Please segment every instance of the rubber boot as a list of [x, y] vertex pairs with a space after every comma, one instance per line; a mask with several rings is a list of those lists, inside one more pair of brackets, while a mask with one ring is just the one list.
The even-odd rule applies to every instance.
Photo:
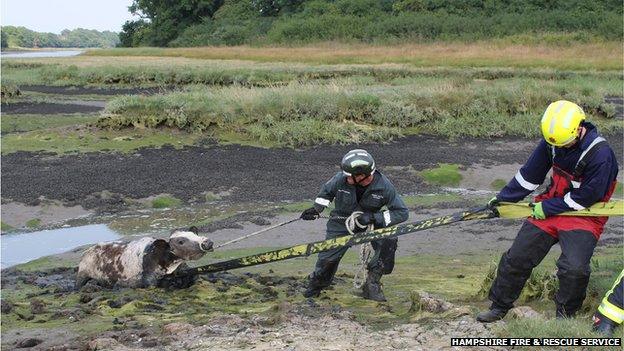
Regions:
[[307, 285], [306, 289], [303, 293], [303, 297], [309, 298], [318, 297], [323, 289], [318, 280], [314, 279], [315, 278], [310, 278]]
[[617, 327], [617, 324], [608, 318], [604, 316], [600, 313], [596, 312], [592, 319], [593, 323], [592, 329], [597, 332], [609, 337], [613, 336], [615, 328]]
[[362, 288], [363, 295], [362, 293], [363, 298], [380, 302], [384, 302], [387, 301], [382, 290], [382, 285], [380, 281], [382, 274], [380, 270], [375, 269], [367, 271], [367, 277], [365, 283]]
[[485, 312], [482, 312], [477, 315], [476, 320], [483, 323], [489, 323], [497, 321], [503, 319], [507, 313], [507, 311], [505, 310], [500, 309], [496, 308], [493, 308]]
[[559, 303], [556, 307], [556, 319], [568, 319], [574, 317], [574, 316], [576, 313], [576, 311], [567, 311], [563, 305], [559, 305]]

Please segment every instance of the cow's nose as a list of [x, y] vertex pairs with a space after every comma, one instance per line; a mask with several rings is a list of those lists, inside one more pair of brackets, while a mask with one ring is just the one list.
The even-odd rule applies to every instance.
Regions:
[[204, 241], [200, 244], [202, 249], [205, 251], [213, 251], [213, 243], [211, 240], [208, 240]]

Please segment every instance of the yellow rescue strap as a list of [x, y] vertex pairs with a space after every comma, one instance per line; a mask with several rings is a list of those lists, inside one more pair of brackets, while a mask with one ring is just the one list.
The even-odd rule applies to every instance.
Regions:
[[[620, 200], [613, 200], [615, 201], [603, 202], [599, 202], [590, 207], [583, 210], [566, 212], [558, 214], [564, 216], [624, 216], [624, 201]], [[496, 207], [501, 218], [523, 218], [531, 216], [532, 208], [529, 203], [514, 203], [502, 202]]]

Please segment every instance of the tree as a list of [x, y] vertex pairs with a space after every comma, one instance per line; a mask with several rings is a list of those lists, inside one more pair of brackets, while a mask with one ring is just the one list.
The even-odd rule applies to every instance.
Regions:
[[[129, 8], [130, 12], [141, 17], [148, 26], [150, 35], [146, 38], [148, 42], [140, 41], [144, 44], [159, 46], [165, 46], [174, 39], [185, 29], [191, 25], [201, 23], [204, 17], [212, 17], [223, 3], [223, 0], [181, 0], [177, 1], [163, 0], [134, 0], [132, 4]], [[143, 32], [134, 30], [133, 36]], [[132, 24], [128, 29], [136, 29]], [[124, 38], [125, 43], [129, 42], [128, 38]], [[129, 32], [123, 35], [128, 36]], [[137, 42], [134, 39], [130, 42]]]
[[1, 48], [7, 48], [8, 46], [8, 38], [6, 32], [3, 30], [1, 30], [0, 33], [0, 39], [1, 37], [0, 43]]
[[145, 20], [141, 19], [134, 21], [126, 21], [122, 27], [122, 31], [119, 33], [119, 46], [124, 47], [131, 47], [140, 46], [145, 40], [144, 36], [149, 25]]

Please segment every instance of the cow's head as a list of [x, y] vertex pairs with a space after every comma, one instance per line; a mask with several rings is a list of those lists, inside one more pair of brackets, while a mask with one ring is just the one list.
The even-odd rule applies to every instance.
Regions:
[[213, 251], [213, 242], [208, 238], [197, 235], [198, 230], [196, 227], [192, 227], [187, 230], [174, 230], [170, 236], [169, 241], [170, 250], [177, 256], [185, 260], [197, 260], [203, 257], [206, 252]]

